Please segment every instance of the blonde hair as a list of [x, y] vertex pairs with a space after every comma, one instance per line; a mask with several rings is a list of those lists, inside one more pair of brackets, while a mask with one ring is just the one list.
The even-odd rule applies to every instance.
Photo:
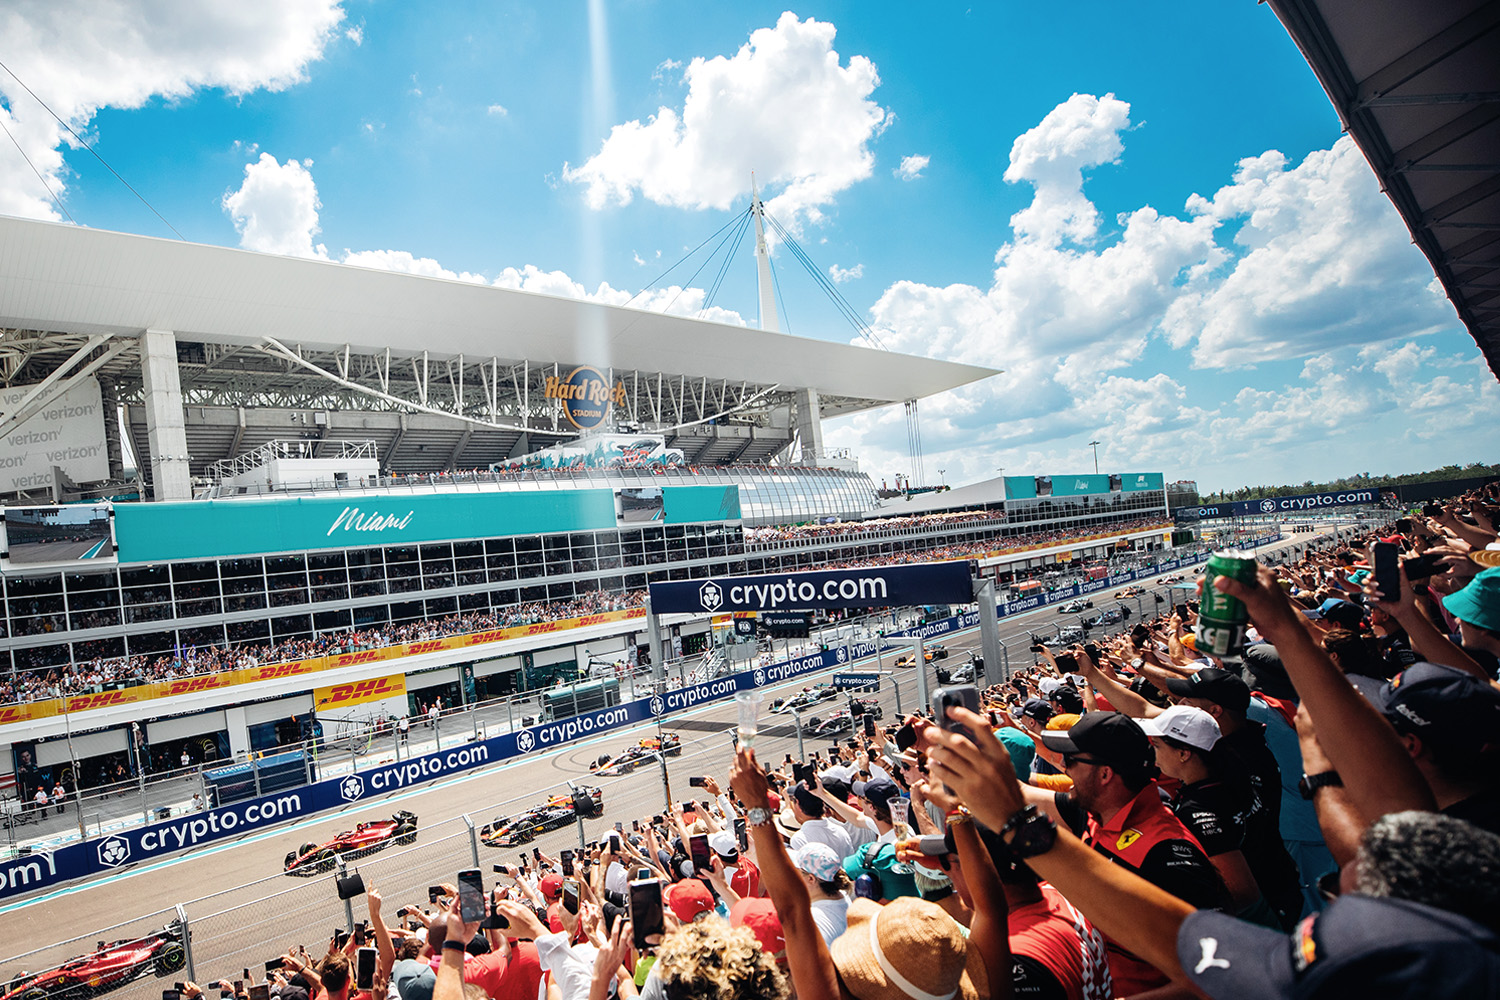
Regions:
[[753, 932], [747, 927], [732, 928], [721, 918], [710, 915], [681, 927], [665, 937], [658, 948], [655, 968], [670, 1000], [785, 1000], [789, 995], [787, 982], [771, 956], [763, 951]]

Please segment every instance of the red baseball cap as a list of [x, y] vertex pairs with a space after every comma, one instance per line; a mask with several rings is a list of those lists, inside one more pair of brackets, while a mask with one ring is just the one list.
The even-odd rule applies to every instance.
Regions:
[[764, 951], [781, 963], [785, 962], [785, 940], [783, 928], [773, 904], [769, 898], [742, 898], [730, 908], [730, 923], [736, 927], [744, 926], [752, 930]]
[[682, 923], [689, 923], [702, 913], [712, 911], [714, 907], [713, 897], [706, 886], [697, 878], [689, 878], [670, 886], [667, 896], [667, 901], [673, 912]]
[[554, 901], [560, 897], [563, 885], [563, 879], [560, 875], [553, 873], [545, 876], [539, 881], [538, 888], [543, 898], [549, 901]]

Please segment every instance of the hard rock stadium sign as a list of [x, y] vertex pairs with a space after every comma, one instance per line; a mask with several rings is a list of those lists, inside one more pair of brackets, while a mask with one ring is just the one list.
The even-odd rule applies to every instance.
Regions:
[[604, 423], [612, 406], [623, 405], [627, 396], [623, 381], [618, 381], [613, 387], [599, 370], [590, 366], [578, 366], [565, 377], [550, 376], [545, 379], [544, 398], [561, 400], [565, 416], [579, 430], [593, 429]]

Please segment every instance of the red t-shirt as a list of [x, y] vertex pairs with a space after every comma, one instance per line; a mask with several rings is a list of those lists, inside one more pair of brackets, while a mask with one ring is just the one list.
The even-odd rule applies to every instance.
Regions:
[[1013, 957], [1012, 980], [1017, 997], [1060, 995], [1072, 1000], [1109, 1000], [1113, 993], [1103, 938], [1079, 911], [1048, 883], [1041, 883], [1042, 900], [1010, 909], [1008, 919], [1010, 945]]
[[[478, 956], [466, 956], [464, 967], [464, 981], [479, 985], [491, 1000], [535, 1000], [543, 974], [535, 944], [530, 941], [511, 941], [509, 959], [497, 952], [493, 952]], [[429, 961], [435, 972], [440, 962], [440, 958], [435, 957]]]

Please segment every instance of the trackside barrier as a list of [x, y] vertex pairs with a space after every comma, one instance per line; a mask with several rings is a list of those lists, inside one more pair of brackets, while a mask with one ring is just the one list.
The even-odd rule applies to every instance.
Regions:
[[[865, 641], [855, 642], [643, 697], [608, 708], [397, 761], [378, 764], [353, 773], [140, 828], [127, 829], [104, 838], [0, 862], [0, 900], [160, 858], [230, 837], [241, 837], [286, 822], [421, 785], [431, 781], [664, 717], [749, 690], [844, 665], [850, 661], [907, 648], [908, 643], [885, 641], [912, 637], [933, 638], [975, 627], [980, 617], [975, 610]], [[1195, 559], [1163, 561], [1146, 573], [1131, 571], [998, 605], [997, 616], [1007, 617], [1197, 564]], [[1280, 539], [1279, 532], [1244, 543], [1255, 548]]]

